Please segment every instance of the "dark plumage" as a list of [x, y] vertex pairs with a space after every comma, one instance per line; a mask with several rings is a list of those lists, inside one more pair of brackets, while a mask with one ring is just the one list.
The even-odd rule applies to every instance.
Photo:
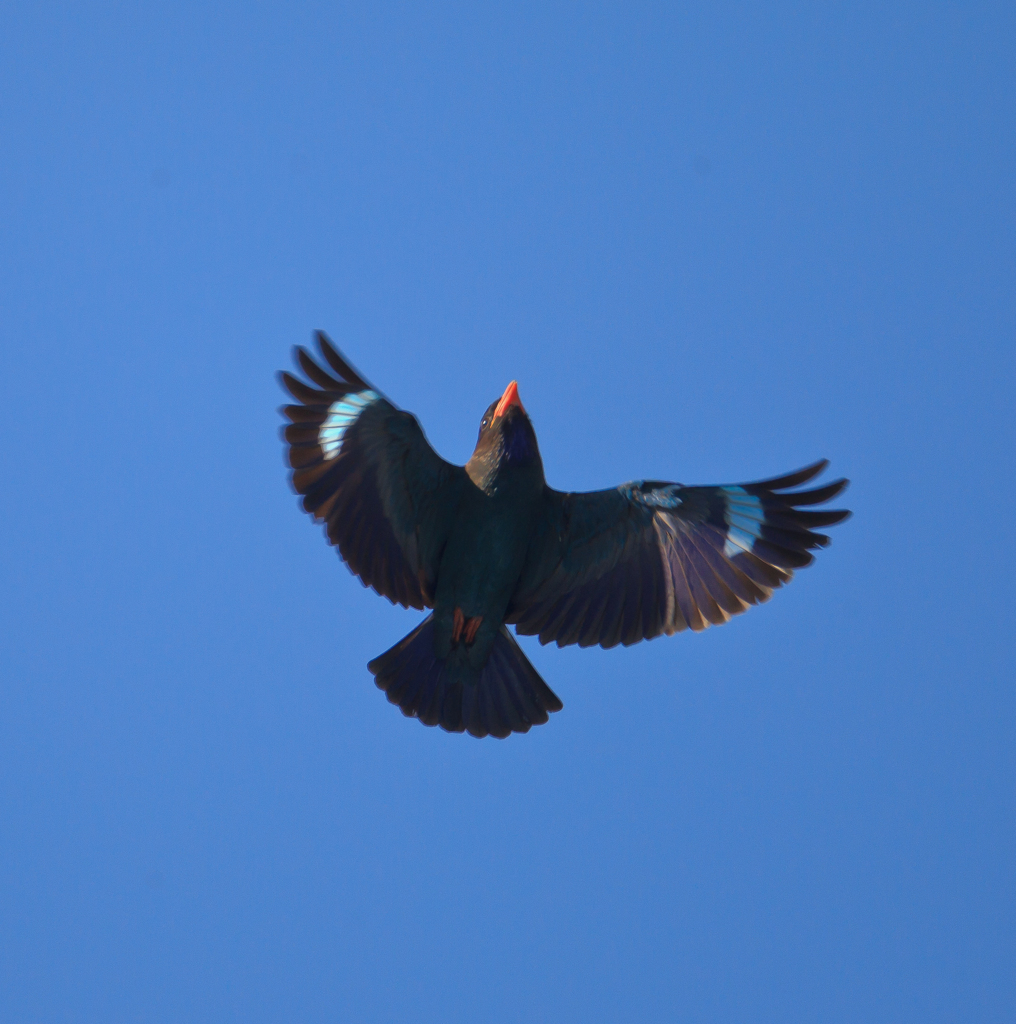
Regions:
[[812, 509], [844, 491], [846, 479], [809, 490], [791, 490], [811, 481], [828, 465], [824, 460], [784, 477], [742, 485], [691, 487], [665, 481], [638, 481], [600, 492], [562, 493], [547, 487], [535, 433], [513, 383], [484, 413], [475, 450], [466, 467], [453, 466], [434, 453], [414, 416], [396, 408], [345, 361], [322, 332], [316, 334], [327, 371], [299, 347], [295, 358], [315, 388], [284, 372], [280, 380], [298, 403], [282, 409], [291, 422], [283, 431], [294, 486], [306, 511], [325, 524], [328, 538], [360, 580], [394, 603], [433, 611], [414, 631], [368, 666], [378, 685], [406, 715], [451, 731], [504, 737], [542, 723], [563, 705], [533, 668], [506, 628], [506, 623], [544, 643], [614, 646], [720, 623], [771, 596], [830, 539], [814, 530], [841, 522], [850, 512]]

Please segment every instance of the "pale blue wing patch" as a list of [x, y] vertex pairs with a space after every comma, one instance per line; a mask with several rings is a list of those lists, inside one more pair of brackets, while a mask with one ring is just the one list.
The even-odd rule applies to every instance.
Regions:
[[748, 494], [742, 487], [721, 487], [726, 503], [724, 518], [727, 525], [727, 536], [723, 553], [725, 557], [730, 558], [743, 551], [751, 552], [754, 540], [761, 537], [761, 530], [765, 517], [761, 501], [758, 497]]
[[338, 456], [346, 431], [358, 418], [365, 407], [381, 398], [373, 389], [350, 393], [330, 406], [328, 414], [319, 431], [318, 440], [325, 459], [332, 459]]

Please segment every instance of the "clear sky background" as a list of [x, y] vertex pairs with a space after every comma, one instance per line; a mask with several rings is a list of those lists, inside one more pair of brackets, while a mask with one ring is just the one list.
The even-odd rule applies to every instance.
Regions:
[[[1011, 1021], [1016, 1013], [1013, 603], [1016, 20], [1008, 4], [287, 4], [4, 5], [0, 64], [0, 345], [5, 390], [0, 501], [0, 1019], [6, 1022], [870, 1022]], [[522, 647], [566, 705], [547, 725], [500, 743], [425, 729], [385, 702], [365, 666], [420, 620], [360, 587], [295, 503], [282, 461], [275, 373], [318, 326], [395, 402], [416, 413], [439, 453], [465, 462], [485, 407], [516, 377], [554, 487], [589, 490], [643, 477], [728, 484], [788, 471], [824, 456], [853, 482], [831, 548], [770, 602], [723, 627], [611, 651]]]

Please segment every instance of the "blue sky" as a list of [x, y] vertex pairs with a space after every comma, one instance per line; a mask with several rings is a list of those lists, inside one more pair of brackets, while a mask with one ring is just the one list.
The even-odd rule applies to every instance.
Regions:
[[[1013, 384], [1014, 379], [1014, 15], [1000, 4], [705, 5], [7, 5], [0, 51], [0, 321], [5, 382], [0, 611], [0, 1017], [17, 1022], [555, 1021], [1004, 1021], [1016, 1012], [1014, 957]], [[853, 481], [832, 546], [770, 603], [721, 628], [610, 651], [523, 647], [566, 706], [549, 724], [501, 743], [426, 730], [387, 704], [365, 667], [420, 619], [361, 589], [295, 505], [282, 463], [275, 373], [318, 326], [395, 402], [415, 412], [443, 456], [465, 462], [485, 407], [516, 377], [554, 487], [589, 490], [643, 477], [712, 484], [758, 479], [825, 457]]]

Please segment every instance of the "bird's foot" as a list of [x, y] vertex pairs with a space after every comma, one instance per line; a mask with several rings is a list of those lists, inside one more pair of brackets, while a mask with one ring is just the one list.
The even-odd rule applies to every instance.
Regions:
[[455, 607], [453, 615], [453, 622], [452, 643], [457, 644], [462, 640], [467, 646], [471, 646], [474, 641], [479, 628], [482, 622], [482, 616], [475, 616], [467, 619], [460, 607]]
[[465, 639], [466, 646], [472, 646], [479, 628], [483, 620], [481, 616], [476, 616], [466, 620]]

